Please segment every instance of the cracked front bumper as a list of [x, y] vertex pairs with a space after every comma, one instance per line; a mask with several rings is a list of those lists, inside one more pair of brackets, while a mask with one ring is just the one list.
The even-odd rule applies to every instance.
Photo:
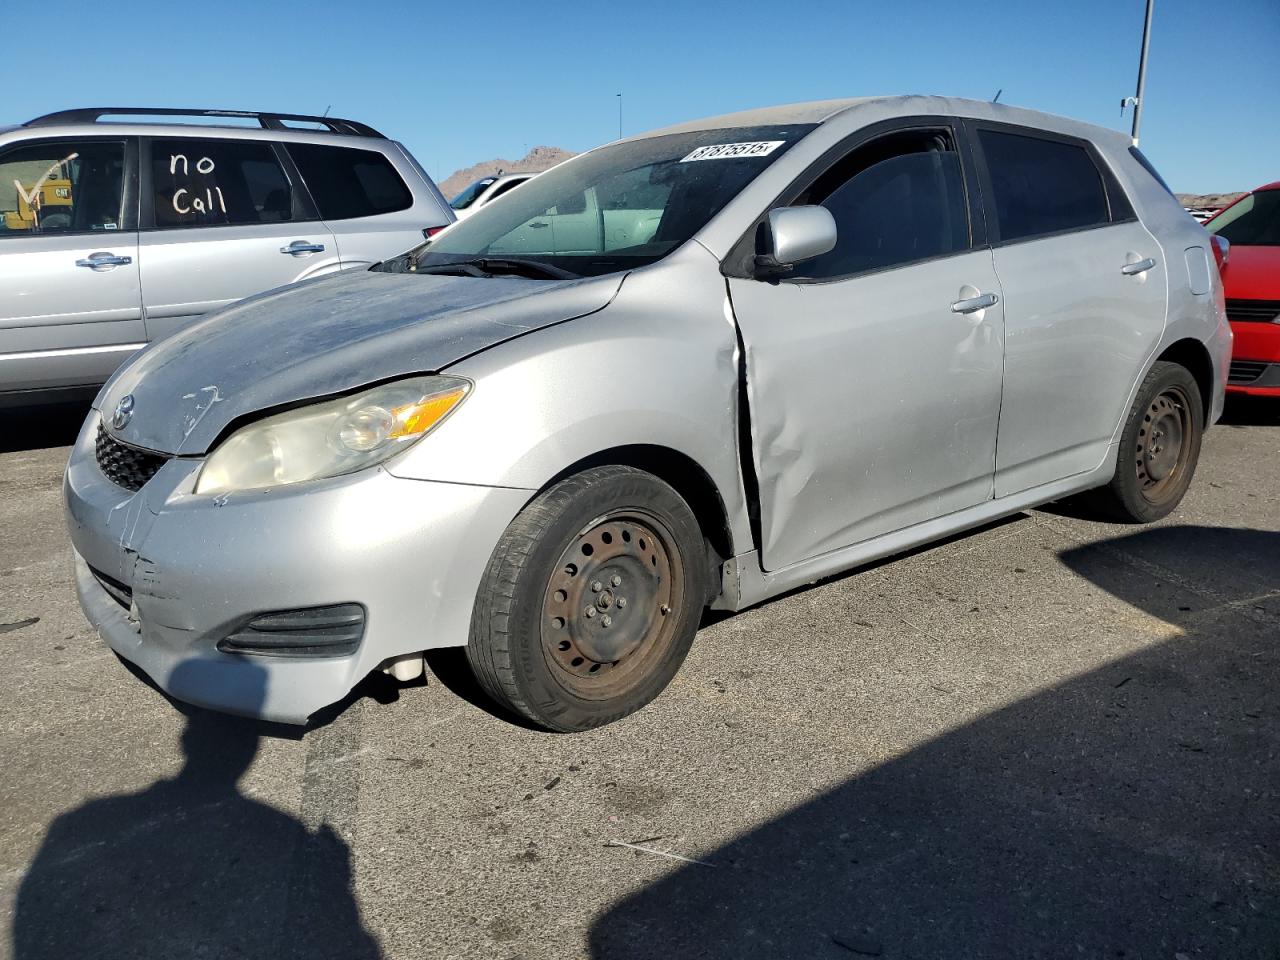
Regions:
[[[108, 645], [178, 699], [214, 709], [288, 723], [303, 723], [317, 710], [336, 701], [386, 659], [431, 648], [465, 644], [476, 592], [490, 555], [504, 529], [532, 495], [530, 491], [400, 479], [378, 468], [335, 479], [213, 498], [192, 493], [201, 460], [171, 459], [135, 494], [114, 484], [98, 469], [92, 445], [100, 417], [92, 413], [75, 445], [64, 480], [65, 503], [75, 555], [75, 582], [83, 611]], [[249, 617], [262, 613], [348, 603], [360, 603], [366, 611], [365, 633], [356, 652], [345, 657], [289, 658], [220, 652], [215, 645]]]

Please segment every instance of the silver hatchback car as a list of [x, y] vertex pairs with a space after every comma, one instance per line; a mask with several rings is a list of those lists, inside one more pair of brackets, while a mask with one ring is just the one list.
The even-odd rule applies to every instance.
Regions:
[[445, 227], [455, 218], [434, 184], [404, 147], [356, 120], [286, 114], [140, 108], [96, 108], [57, 112], [0, 132], [0, 406], [28, 404], [100, 384], [135, 351], [238, 299], [302, 279], [371, 264], [412, 248], [430, 231]]
[[798, 586], [1035, 505], [1087, 491], [1095, 509], [1120, 521], [1152, 521], [1172, 511], [1190, 485], [1205, 427], [1220, 414], [1232, 338], [1208, 239], [1122, 134], [1025, 110], [946, 98], [908, 97], [821, 102], [759, 110], [680, 125], [602, 147], [556, 167], [414, 251], [373, 268], [262, 295], [207, 319], [134, 357], [103, 389], [71, 455], [64, 484], [81, 604], [108, 644], [177, 698], [224, 710], [299, 724], [376, 669], [411, 678], [428, 648], [463, 645], [478, 681], [498, 703], [546, 728], [571, 732], [614, 721], [654, 699], [680, 667], [706, 607], [736, 611]]

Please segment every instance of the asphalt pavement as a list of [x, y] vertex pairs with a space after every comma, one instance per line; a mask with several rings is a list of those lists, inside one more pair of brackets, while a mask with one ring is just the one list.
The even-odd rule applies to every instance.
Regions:
[[591, 734], [564, 736], [523, 729], [487, 711], [454, 652], [436, 655], [425, 684], [368, 682], [306, 733], [181, 708], [136, 677], [89, 629], [74, 599], [58, 483], [82, 408], [0, 414], [0, 958], [578, 958], [1112, 957], [1277, 959], [1280, 945], [1280, 406], [1231, 405], [1228, 421], [1208, 431], [1196, 480], [1180, 511], [1150, 528], [1093, 523], [1053, 506], [705, 624], [672, 688], [640, 714]]

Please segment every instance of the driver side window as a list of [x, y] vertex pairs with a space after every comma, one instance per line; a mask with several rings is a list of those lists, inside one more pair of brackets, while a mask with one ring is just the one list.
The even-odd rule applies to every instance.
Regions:
[[970, 248], [970, 232], [961, 163], [949, 130], [911, 130], [887, 135], [848, 153], [815, 179], [796, 200], [795, 205], [816, 204], [828, 208], [837, 223], [838, 242], [830, 252], [797, 265], [793, 277], [818, 280], [835, 279], [956, 253]]

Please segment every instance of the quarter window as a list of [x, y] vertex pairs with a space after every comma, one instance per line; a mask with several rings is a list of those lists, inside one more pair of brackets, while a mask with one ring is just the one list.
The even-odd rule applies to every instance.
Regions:
[[318, 207], [322, 219], [335, 220], [378, 215], [406, 209], [414, 203], [411, 193], [389, 160], [379, 152], [323, 145], [303, 144], [289, 144], [287, 148]]
[[89, 141], [45, 143], [19, 147], [0, 156], [0, 237], [111, 231], [122, 229], [124, 170], [124, 144], [120, 142]]
[[987, 206], [994, 208], [999, 240], [1005, 242], [1095, 226], [1109, 221], [1107, 201], [1103, 183], [1096, 166], [1086, 150], [1080, 145], [985, 129], [978, 132], [993, 190]]
[[269, 143], [257, 141], [176, 139], [158, 140], [152, 142], [151, 157], [154, 222], [157, 227], [191, 227], [282, 222], [293, 220], [293, 199], [291, 186]]
[[969, 248], [969, 226], [961, 166], [950, 135], [940, 131], [912, 131], [888, 135], [853, 151], [830, 168], [796, 199], [795, 204], [818, 204], [830, 210], [837, 224], [837, 247], [823, 255], [797, 265], [793, 276], [808, 279], [831, 279], [945, 255]]

